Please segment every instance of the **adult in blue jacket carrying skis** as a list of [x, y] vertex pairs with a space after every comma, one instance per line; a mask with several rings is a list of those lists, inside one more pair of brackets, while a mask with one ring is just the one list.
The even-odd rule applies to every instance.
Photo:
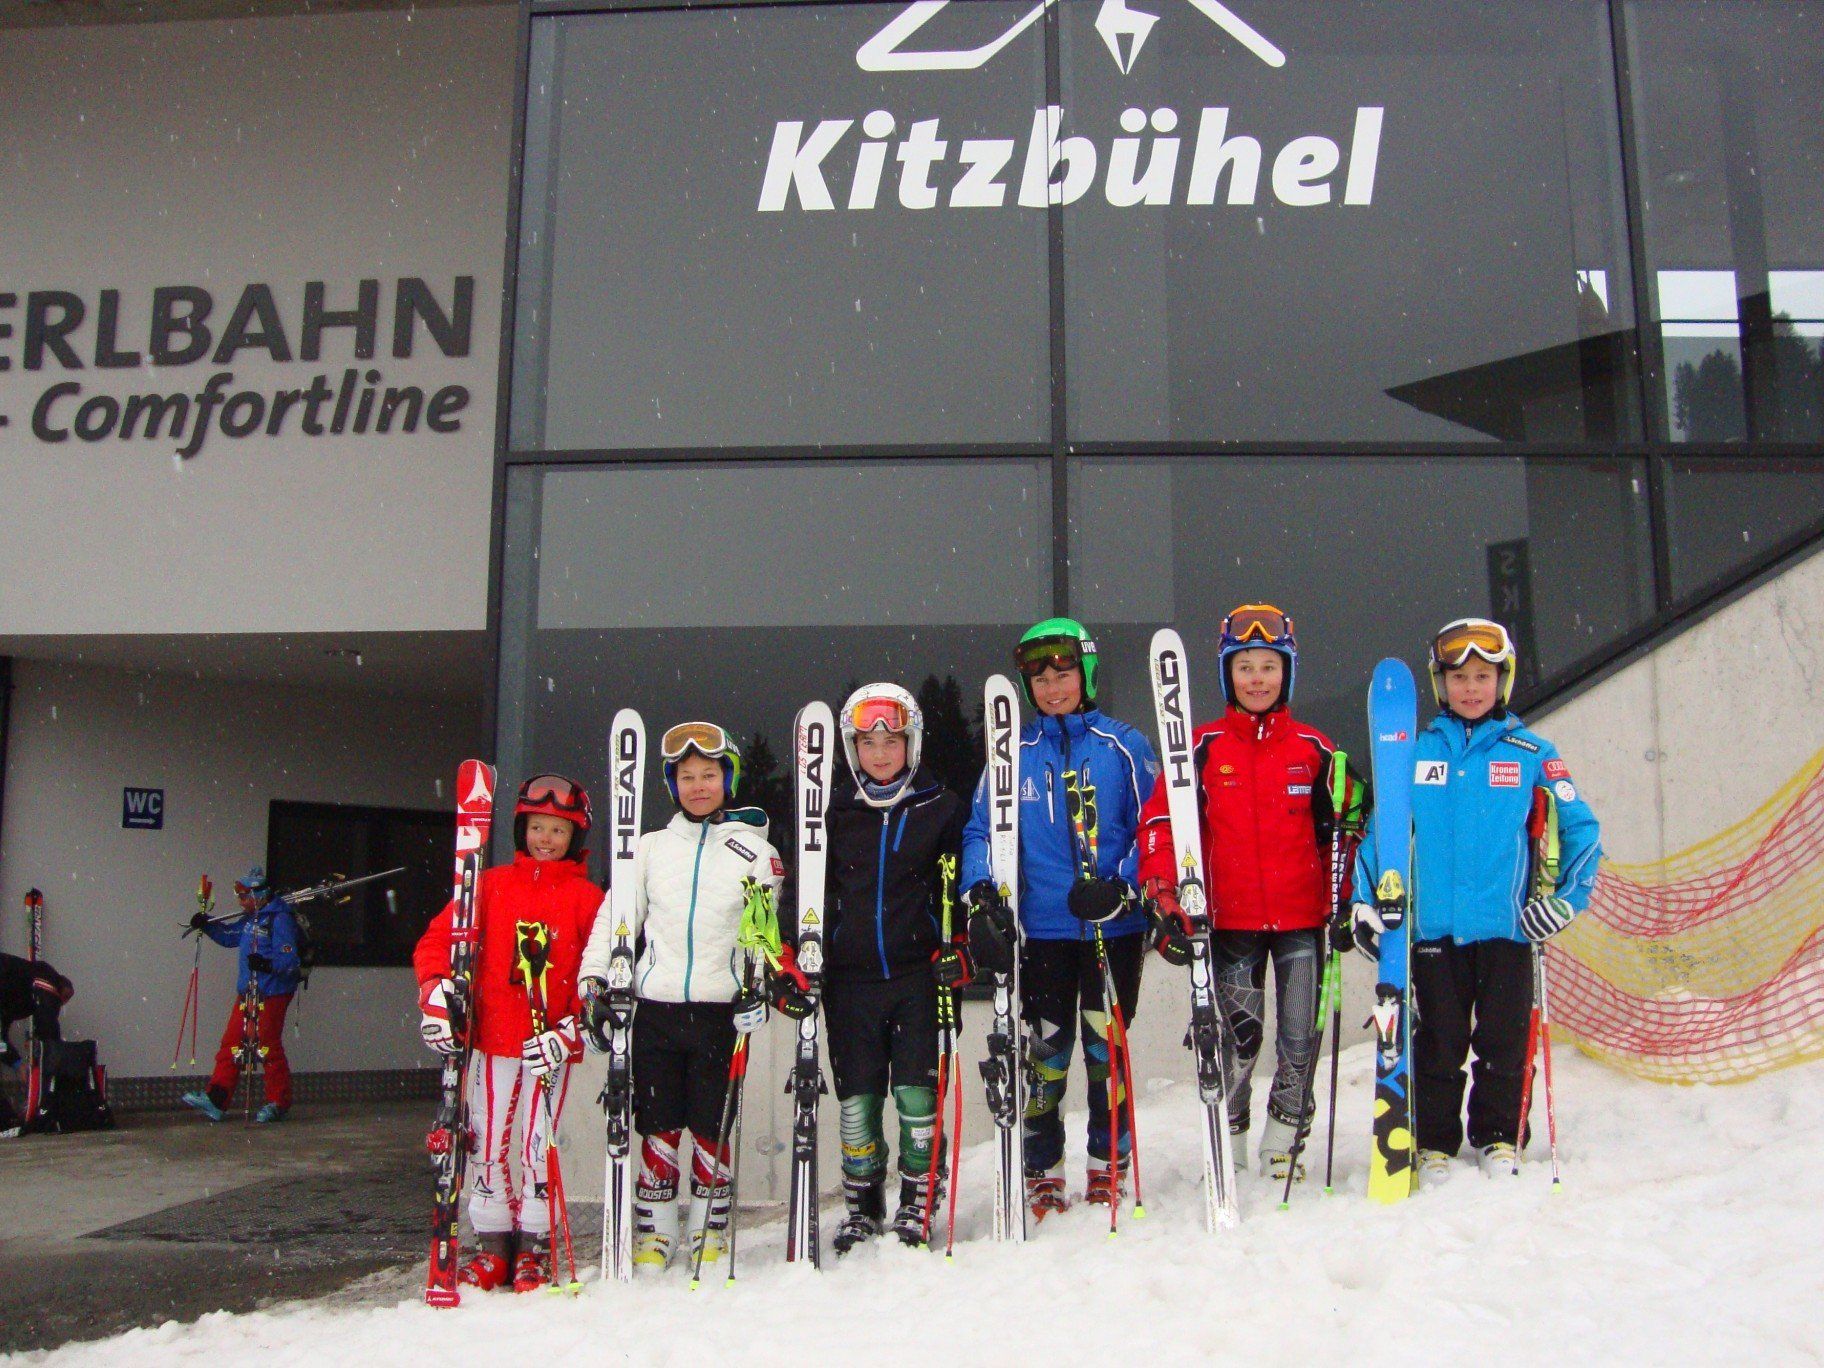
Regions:
[[[1019, 947], [1022, 1002], [1034, 1085], [1024, 1120], [1026, 1199], [1036, 1220], [1066, 1207], [1060, 1110], [1080, 1022], [1089, 1095], [1087, 1200], [1106, 1205], [1118, 1202], [1131, 1138], [1120, 1098], [1116, 1100], [1117, 1154], [1111, 1154], [1109, 1105], [1110, 1033], [1096, 940], [1100, 928], [1120, 1009], [1129, 1023], [1137, 1006], [1147, 923], [1138, 900], [1136, 831], [1159, 770], [1154, 751], [1142, 732], [1097, 710], [1098, 652], [1086, 628], [1070, 618], [1052, 618], [1030, 628], [1014, 653], [1027, 698], [1039, 716], [1022, 730], [1018, 765], [1020, 889], [1018, 929], [990, 874], [986, 775], [979, 781], [963, 839], [962, 876], [970, 918], [970, 948], [980, 969], [1004, 972]], [[1093, 803], [1096, 817], [1088, 852], [1073, 830], [1067, 795], [1072, 782]]]
[[[1417, 738], [1413, 793], [1413, 903], [1416, 919], [1411, 950], [1411, 982], [1417, 1008], [1412, 1050], [1419, 1179], [1433, 1183], [1446, 1179], [1464, 1138], [1464, 1064], [1473, 1048], [1475, 1059], [1468, 1096], [1467, 1139], [1485, 1176], [1512, 1173], [1519, 1144], [1528, 1022], [1532, 1004], [1531, 947], [1562, 931], [1588, 904], [1601, 856], [1597, 818], [1578, 791], [1557, 748], [1508, 711], [1517, 659], [1507, 630], [1491, 620], [1472, 618], [1451, 622], [1436, 635], [1430, 649], [1430, 672], [1439, 714]], [[1560, 868], [1554, 891], [1534, 893], [1528, 821], [1536, 788], [1550, 790], [1559, 814]], [[1353, 917], [1357, 944], [1373, 957], [1386, 924], [1376, 905], [1368, 871], [1380, 867], [1373, 853], [1382, 835], [1371, 818], [1355, 872]]]
[[264, 1087], [264, 1103], [253, 1119], [263, 1124], [282, 1120], [291, 1106], [291, 1079], [282, 1036], [286, 1011], [303, 977], [298, 922], [287, 900], [272, 895], [263, 868], [257, 866], [233, 886], [242, 912], [235, 918], [212, 919], [200, 911], [191, 918], [191, 928], [220, 945], [238, 950], [237, 996], [219, 1047], [211, 1077], [204, 1091], [185, 1094], [182, 1100], [213, 1121], [222, 1120], [240, 1077], [240, 1058], [250, 990], [256, 990], [257, 1030]]

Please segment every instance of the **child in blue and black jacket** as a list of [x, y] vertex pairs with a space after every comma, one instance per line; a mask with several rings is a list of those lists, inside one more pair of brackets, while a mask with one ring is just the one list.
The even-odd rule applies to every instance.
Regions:
[[[1431, 643], [1430, 671], [1439, 714], [1417, 738], [1413, 796], [1413, 933], [1410, 978], [1414, 999], [1413, 1102], [1419, 1175], [1425, 1183], [1446, 1179], [1464, 1139], [1464, 1065], [1472, 1049], [1475, 1057], [1468, 1095], [1467, 1139], [1485, 1176], [1510, 1173], [1524, 1138], [1519, 1112], [1527, 1067], [1526, 1040], [1533, 993], [1532, 948], [1563, 930], [1589, 903], [1601, 854], [1597, 818], [1579, 793], [1556, 747], [1507, 711], [1515, 674], [1515, 651], [1507, 631], [1496, 622], [1471, 617], [1448, 624]], [[1558, 808], [1560, 861], [1556, 888], [1535, 894], [1528, 823], [1536, 788], [1547, 788]], [[1355, 871], [1354, 928], [1358, 945], [1372, 956], [1387, 925], [1372, 899], [1377, 829], [1372, 819]]]

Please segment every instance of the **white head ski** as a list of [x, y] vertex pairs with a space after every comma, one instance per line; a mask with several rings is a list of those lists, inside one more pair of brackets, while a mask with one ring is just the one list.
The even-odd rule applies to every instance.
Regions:
[[[637, 711], [626, 707], [616, 713], [609, 732], [610, 821], [608, 914], [613, 923], [613, 947], [608, 972], [608, 988], [612, 993], [630, 993], [634, 986], [635, 859], [642, 826], [646, 738], [643, 720]], [[631, 1018], [625, 1023], [611, 1025], [608, 1034], [608, 1072], [600, 1100], [604, 1108], [607, 1138], [603, 1220], [602, 1280], [632, 1280], [633, 1204]]]
[[[797, 964], [808, 980], [813, 1004], [818, 1000], [823, 959], [823, 929], [826, 918], [825, 893], [828, 846], [826, 820], [832, 780], [835, 728], [832, 712], [826, 702], [814, 701], [801, 708], [795, 723], [797, 846]], [[817, 1123], [819, 1098], [824, 1088], [818, 1056], [818, 1013], [814, 1010], [798, 1022], [796, 1050], [789, 1087], [794, 1107], [787, 1240], [787, 1262], [809, 1261], [815, 1268], [822, 1265], [817, 1213]]]
[[1228, 1123], [1226, 1061], [1230, 1052], [1225, 1021], [1216, 1004], [1210, 942], [1211, 923], [1204, 874], [1187, 658], [1178, 632], [1168, 627], [1155, 632], [1150, 649], [1150, 674], [1160, 746], [1161, 780], [1167, 787], [1167, 802], [1177, 878], [1177, 898], [1191, 928], [1191, 1026], [1188, 1041], [1195, 1057], [1199, 1094], [1205, 1111], [1203, 1148], [1206, 1223], [1210, 1231], [1237, 1223], [1240, 1213], [1232, 1163], [1232, 1144]]
[[[993, 1215], [993, 1239], [1024, 1242], [1026, 1234], [1023, 1122], [1027, 1094], [1024, 1034], [1019, 1015], [1019, 952], [1016, 946], [1012, 973], [993, 977], [993, 1020], [989, 1037], [989, 1057], [982, 1065], [990, 1109], [997, 1127], [996, 1194]], [[984, 688], [984, 730], [991, 872], [1019, 927], [1019, 699], [1013, 683], [1002, 674], [989, 677]]]

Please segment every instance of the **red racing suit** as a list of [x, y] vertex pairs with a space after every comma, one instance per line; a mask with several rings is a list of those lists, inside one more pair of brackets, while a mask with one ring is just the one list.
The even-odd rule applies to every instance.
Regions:
[[[1197, 727], [1192, 737], [1204, 865], [1215, 929], [1229, 931], [1287, 931], [1322, 926], [1332, 908], [1328, 885], [1328, 846], [1332, 826], [1328, 786], [1334, 742], [1280, 708], [1258, 716], [1231, 705], [1223, 719]], [[1143, 888], [1156, 877], [1175, 889], [1177, 882], [1167, 807], [1167, 785], [1159, 782], [1143, 810], [1139, 835], [1139, 878]]]
[[[577, 991], [578, 965], [604, 894], [587, 877], [580, 858], [539, 862], [520, 852], [511, 864], [491, 867], [483, 871], [476, 896], [480, 936], [473, 968], [474, 1048], [488, 1054], [520, 1058], [524, 1042], [533, 1035], [529, 997], [517, 969], [517, 922], [540, 921], [549, 929], [549, 963], [546, 980], [548, 1030], [580, 1012]], [[432, 919], [414, 951], [414, 966], [419, 985], [450, 974], [450, 933], [454, 902]]]

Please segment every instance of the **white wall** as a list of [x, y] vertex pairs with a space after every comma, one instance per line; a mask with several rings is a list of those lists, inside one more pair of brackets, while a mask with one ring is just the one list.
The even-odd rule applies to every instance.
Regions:
[[1824, 746], [1824, 553], [1816, 553], [1537, 722], [1562, 749], [1580, 786], [1602, 820], [1605, 855], [1621, 863], [1649, 863], [1663, 859], [1745, 818]]
[[[486, 621], [488, 527], [514, 68], [515, 10], [493, 6], [7, 31], [0, 52], [0, 162], [0, 297], [0, 393], [0, 520], [24, 533], [0, 541], [0, 633], [47, 633], [482, 629]], [[43, 441], [33, 435], [32, 414], [49, 386], [78, 382], [83, 396], [199, 392], [212, 374], [232, 372], [232, 392], [306, 387], [321, 372], [334, 384], [349, 365], [425, 391], [459, 383], [472, 395], [455, 432], [304, 437], [295, 413], [278, 436], [210, 437], [197, 455], [181, 460], [171, 440]], [[262, 349], [154, 367], [147, 343], [154, 287], [192, 285], [211, 291], [218, 344], [244, 286], [270, 284], [293, 359], [280, 363]], [[421, 276], [447, 311], [458, 275], [476, 277], [471, 350], [446, 358], [420, 328], [411, 359], [391, 355], [395, 280]], [[381, 282], [377, 353], [357, 361], [348, 328], [328, 331], [318, 361], [300, 356], [305, 282], [326, 282], [326, 308], [350, 309], [364, 277]], [[74, 291], [89, 314], [71, 340], [82, 369], [26, 368], [26, 314], [30, 291]], [[95, 364], [102, 290], [120, 290], [118, 348], [142, 353], [140, 365], [111, 370]], [[62, 400], [53, 413], [67, 428], [76, 403]]]
[[[116, 1077], [166, 1073], [193, 953], [178, 932], [193, 910], [198, 876], [208, 871], [218, 886], [218, 911], [230, 881], [264, 858], [269, 800], [278, 799], [424, 808], [446, 806], [456, 765], [478, 743], [479, 708], [323, 690], [244, 684], [17, 660], [0, 853], [0, 945], [17, 952], [26, 942], [23, 894], [36, 885], [48, 900], [46, 957], [76, 983], [76, 996], [64, 1013], [67, 1034], [98, 1039], [102, 1058]], [[321, 968], [295, 1003], [286, 1045], [294, 1070], [415, 1068], [429, 1059], [418, 1041], [411, 969]], [[212, 1053], [230, 1008], [235, 955], [208, 944], [204, 949], [199, 1060]], [[122, 788], [131, 785], [165, 789], [165, 826], [160, 832], [121, 829]], [[403, 915], [426, 919], [434, 909], [402, 908]]]

